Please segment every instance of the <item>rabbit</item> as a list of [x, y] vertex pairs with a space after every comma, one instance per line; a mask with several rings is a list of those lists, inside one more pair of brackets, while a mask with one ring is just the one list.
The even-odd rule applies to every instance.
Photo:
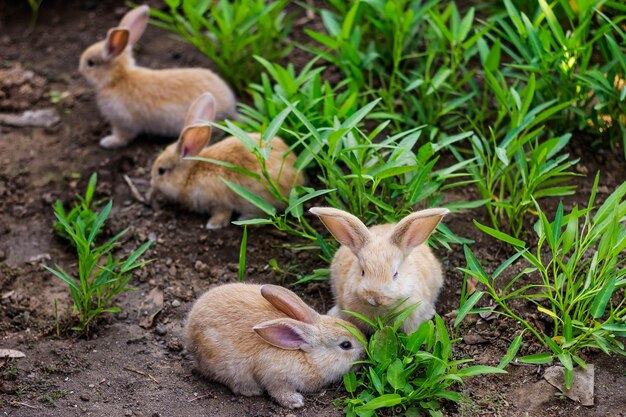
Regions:
[[225, 81], [208, 69], [198, 68], [165, 69], [155, 70], [136, 66], [132, 53], [132, 47], [141, 37], [147, 26], [149, 15], [149, 6], [143, 5], [128, 12], [121, 20], [119, 26], [109, 30], [106, 39], [93, 44], [84, 51], [80, 58], [79, 71], [95, 89], [97, 101], [101, 113], [112, 125], [112, 134], [100, 139], [100, 145], [108, 149], [127, 145], [141, 132], [158, 135], [176, 137], [182, 129], [186, 110], [196, 97], [206, 91], [211, 92], [217, 99], [217, 120], [228, 118], [237, 119], [234, 94]]
[[239, 283], [231, 283], [212, 288], [200, 297], [190, 311], [185, 328], [188, 350], [195, 359], [197, 369], [204, 375], [228, 386], [236, 394], [247, 396], [261, 395], [265, 391], [281, 405], [290, 408], [300, 408], [305, 404], [301, 392], [313, 392], [338, 380], [351, 369], [353, 362], [363, 357], [364, 349], [356, 336], [342, 326], [348, 326], [358, 333], [357, 329], [340, 319], [319, 314], [288, 289], [274, 285], [258, 285]]
[[[228, 225], [233, 211], [238, 211], [244, 219], [259, 215], [262, 211], [229, 188], [220, 178], [226, 179], [252, 192], [278, 207], [284, 206], [272, 196], [261, 181], [242, 173], [237, 172], [227, 167], [213, 163], [182, 159], [195, 156], [217, 160], [238, 166], [261, 176], [261, 167], [256, 157], [236, 137], [228, 137], [213, 145], [205, 148], [210, 139], [212, 127], [204, 121], [215, 119], [216, 103], [212, 93], [206, 93], [201, 96], [190, 106], [184, 128], [177, 142], [170, 145], [156, 158], [151, 170], [151, 188], [147, 195], [150, 200], [156, 192], [170, 200], [178, 202], [194, 211], [212, 213], [205, 228], [217, 229]], [[294, 168], [296, 158], [293, 153], [288, 153], [288, 147], [280, 137], [274, 137], [267, 146], [271, 146], [266, 166], [270, 176], [278, 184], [283, 195], [288, 195], [292, 186], [300, 185], [304, 182], [302, 174]], [[260, 134], [250, 134], [251, 139], [260, 141]]]
[[373, 226], [368, 229], [358, 218], [351, 214], [335, 208], [314, 207], [309, 210], [317, 216], [341, 245], [332, 260], [330, 270], [332, 291], [334, 295], [336, 304], [327, 314], [351, 321], [366, 334], [370, 334], [374, 331], [366, 322], [340, 312], [346, 310], [356, 312], [370, 319], [384, 316], [402, 301], [408, 299], [402, 306], [408, 306], [418, 302], [417, 307], [404, 322], [401, 328], [408, 335], [418, 328], [421, 323], [433, 317], [435, 312], [434, 306], [443, 283], [441, 265], [425, 242], [449, 210], [444, 208], [433, 208], [415, 212], [405, 217], [398, 224], [385, 224]]

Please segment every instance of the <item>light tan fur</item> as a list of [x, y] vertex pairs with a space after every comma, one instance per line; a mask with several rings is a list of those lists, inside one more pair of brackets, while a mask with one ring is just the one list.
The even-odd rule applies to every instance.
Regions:
[[426, 241], [448, 210], [444, 209], [429, 209], [413, 213], [403, 219], [397, 224], [388, 224], [372, 226], [368, 229], [359, 219], [349, 213], [333, 208], [313, 207], [310, 211], [318, 216], [333, 235], [342, 245], [336, 253], [331, 264], [331, 285], [336, 304], [327, 314], [343, 318], [354, 323], [365, 333], [371, 334], [373, 329], [366, 323], [340, 311], [345, 310], [356, 312], [370, 319], [384, 316], [404, 299], [408, 299], [403, 306], [418, 303], [418, 306], [404, 322], [402, 330], [408, 334], [417, 329], [421, 323], [433, 317], [435, 310], [435, 303], [443, 283], [441, 265], [428, 246]]
[[[228, 137], [221, 141], [204, 149], [210, 138], [211, 130], [197, 132], [193, 138], [189, 137], [190, 129], [208, 126], [203, 120], [212, 120], [215, 112], [210, 103], [211, 93], [202, 96], [191, 105], [187, 116], [189, 125], [184, 129], [178, 141], [168, 146], [157, 158], [152, 166], [150, 195], [158, 193], [170, 200], [177, 202], [194, 211], [212, 213], [206, 228], [215, 229], [228, 225], [233, 210], [239, 212], [242, 218], [250, 218], [256, 215], [261, 215], [262, 211], [230, 189], [221, 179], [221, 177], [252, 192], [279, 208], [284, 208], [280, 201], [276, 200], [266, 188], [264, 179], [259, 180], [220, 165], [207, 162], [183, 159], [184, 147], [189, 153], [185, 156], [194, 156], [223, 161], [255, 173], [262, 178], [260, 164], [254, 155], [235, 137]], [[265, 146], [272, 146], [266, 164], [271, 179], [278, 183], [281, 194], [288, 196], [292, 187], [303, 184], [303, 176], [294, 167], [296, 156], [292, 153], [288, 153], [288, 147], [280, 137], [275, 137]], [[254, 141], [260, 141], [262, 135], [255, 133], [249, 134]], [[201, 100], [205, 100], [203, 109]]]
[[[363, 354], [363, 347], [351, 333], [339, 324], [350, 325], [334, 317], [319, 315], [292, 292], [284, 288], [270, 285], [257, 285], [236, 283], [214, 287], [199, 298], [188, 315], [185, 331], [189, 350], [195, 358], [198, 370], [210, 378], [229, 386], [234, 393], [248, 396], [261, 395], [265, 390], [281, 405], [291, 408], [298, 408], [304, 405], [301, 392], [313, 392], [340, 379]], [[263, 332], [281, 327], [287, 326], [303, 338], [302, 344], [296, 348], [282, 348], [265, 339]], [[339, 345], [347, 342], [352, 346], [347, 349]]]
[[[104, 147], [116, 147], [126, 145], [142, 132], [159, 135], [177, 136], [183, 127], [185, 114], [191, 103], [204, 92], [211, 92], [216, 99], [217, 109], [216, 121], [227, 118], [236, 119], [235, 97], [232, 91], [220, 77], [208, 69], [198, 68], [165, 69], [155, 70], [136, 66], [132, 54], [132, 46], [141, 35], [147, 24], [149, 10], [146, 5], [129, 11], [120, 23], [120, 27], [111, 29], [105, 40], [93, 44], [84, 51], [80, 59], [79, 70], [96, 91], [97, 102], [103, 116], [112, 125], [112, 134], [102, 139], [99, 143]], [[114, 35], [128, 30], [127, 45], [123, 40], [117, 41]], [[108, 53], [110, 48], [114, 50], [113, 54]]]

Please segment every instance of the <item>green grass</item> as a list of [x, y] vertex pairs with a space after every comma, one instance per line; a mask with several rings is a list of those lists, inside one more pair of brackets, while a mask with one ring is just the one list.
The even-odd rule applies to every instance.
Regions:
[[[443, 320], [438, 315], [432, 320], [424, 322], [413, 334], [407, 335], [398, 330], [404, 319], [418, 306], [414, 305], [398, 311], [398, 307], [384, 318], [378, 318], [375, 322], [355, 313], [347, 312], [370, 324], [376, 331], [369, 340], [361, 339], [367, 354], [367, 359], [360, 362], [360, 369], [356, 372], [352, 371], [344, 376], [344, 385], [349, 394], [341, 403], [347, 416], [357, 416], [362, 417], [378, 415], [377, 411], [397, 413], [401, 410], [406, 416], [417, 416], [427, 412], [430, 416], [442, 415], [440, 411], [442, 401], [460, 402], [464, 397], [452, 389], [456, 383], [462, 383], [465, 378], [482, 374], [507, 373], [502, 369], [484, 365], [460, 366], [472, 361], [471, 359], [453, 360], [453, 342]], [[355, 332], [355, 336], [361, 336]]]
[[[534, 229], [538, 240], [536, 248], [531, 248], [523, 241], [476, 222], [481, 230], [501, 242], [512, 246], [516, 253], [500, 265], [492, 274], [488, 274], [467, 246], [465, 250], [467, 266], [460, 269], [468, 276], [475, 277], [485, 290], [476, 290], [471, 296], [464, 291], [456, 322], [457, 326], [465, 315], [482, 311], [473, 307], [484, 297], [492, 300], [501, 308], [493, 312], [516, 320], [546, 348], [547, 352], [517, 360], [533, 363], [548, 363], [557, 358], [566, 369], [566, 385], [571, 388], [574, 365], [587, 366], [579, 354], [581, 350], [589, 348], [600, 350], [608, 354], [616, 353], [626, 356], [622, 337], [626, 336], [626, 299], [622, 296], [626, 284], [626, 227], [623, 220], [626, 215], [626, 181], [618, 188], [597, 208], [595, 202], [599, 179], [597, 175], [587, 207], [575, 207], [567, 214], [560, 202], [553, 220], [549, 220], [538, 204], [534, 203], [540, 217]], [[544, 331], [514, 308], [516, 300], [522, 300], [533, 304], [539, 313], [552, 322], [552, 327]], [[500, 276], [520, 259], [525, 260], [526, 267], [507, 281]], [[521, 334], [514, 344], [516, 352], [521, 340]]]
[[[306, 242], [300, 248], [320, 248], [323, 259], [330, 260], [336, 247], [334, 242], [327, 242], [310, 224], [308, 218], [304, 216], [304, 203], [323, 198], [326, 205], [349, 211], [369, 224], [373, 224], [397, 221], [419, 207], [446, 206], [452, 209], [475, 207], [485, 202], [460, 202], [446, 205], [441, 202], [443, 190], [470, 183], [461, 169], [471, 162], [463, 161], [444, 169], [435, 169], [439, 152], [444, 148], [465, 138], [465, 134], [450, 138], [438, 144], [426, 143], [420, 147], [415, 146], [421, 134], [421, 128], [416, 128], [390, 136], [380, 138], [389, 123], [385, 122], [377, 126], [368, 134], [359, 127], [376, 105], [377, 101], [370, 103], [342, 121], [335, 117], [331, 125], [317, 127], [291, 103], [269, 123], [258, 144], [248, 134], [231, 122], [227, 122], [223, 129], [237, 138], [256, 156], [261, 167], [263, 184], [276, 199], [285, 203], [287, 208], [281, 212], [259, 197], [240, 187], [225, 181], [234, 191], [261, 209], [267, 216], [234, 223], [242, 225], [269, 224]], [[295, 166], [299, 170], [311, 170], [318, 173], [316, 181], [322, 185], [316, 188], [308, 186], [294, 188], [289, 196], [281, 195], [278, 185], [270, 176], [267, 167], [268, 145], [290, 115], [298, 119], [306, 133], [291, 131], [295, 147], [300, 150]], [[452, 243], [469, 243], [442, 225], [432, 242], [447, 247]], [[258, 175], [240, 168], [228, 166], [237, 171], [258, 179]], [[317, 271], [305, 279], [323, 279], [324, 275]], [[218, 161], [195, 158], [207, 162], [224, 164]], [[247, 242], [242, 240], [242, 254]]]
[[[93, 213], [80, 204], [73, 216], [66, 216], [62, 210], [62, 205], [56, 204], [55, 213], [63, 232], [76, 248], [78, 261], [78, 279], [57, 265], [53, 268], [43, 266], [49, 271], [68, 285], [74, 306], [74, 311], [78, 316], [78, 324], [72, 328], [78, 331], [86, 331], [93, 320], [105, 313], [113, 313], [121, 311], [118, 307], [112, 305], [114, 296], [132, 289], [128, 285], [134, 270], [143, 266], [148, 262], [139, 260], [151, 245], [151, 240], [145, 243], [131, 253], [123, 261], [113, 256], [119, 240], [127, 231], [127, 228], [98, 246], [95, 239], [101, 232], [112, 208], [112, 200], [98, 213]], [[90, 201], [95, 187], [95, 174], [90, 181], [86, 196], [78, 198], [82, 202]]]
[[97, 215], [94, 211], [95, 207], [99, 203], [93, 201], [94, 194], [96, 189], [97, 181], [97, 174], [95, 173], [90, 176], [84, 197], [80, 195], [76, 195], [77, 200], [70, 211], [66, 212], [61, 201], [57, 200], [54, 205], [54, 211], [56, 216], [61, 218], [54, 223], [54, 229], [57, 234], [73, 243], [74, 242], [71, 238], [61, 220], [68, 224], [74, 224], [80, 218], [87, 234], [90, 234], [97, 219]]
[[[624, 301], [617, 296], [624, 287], [624, 185], [596, 210], [595, 190], [587, 206], [566, 211], [561, 204], [555, 213], [543, 212], [547, 202], [575, 195], [578, 159], [569, 155], [572, 149], [601, 149], [626, 152], [626, 85], [618, 85], [626, 76], [626, 5], [610, 0], [531, 2], [516, 0], [493, 1], [469, 7], [445, 0], [331, 0], [293, 7], [312, 7], [322, 25], [303, 27], [309, 39], [296, 46], [310, 55], [308, 63], [300, 68], [289, 60], [291, 17], [284, 1], [224, 2], [166, 0], [168, 12], [155, 12], [156, 23], [177, 33], [208, 56], [248, 104], [240, 104], [241, 123], [225, 122], [219, 127], [240, 140], [256, 157], [263, 171], [260, 176], [230, 165], [230, 169], [257, 177], [286, 208], [283, 212], [246, 190], [228, 183], [233, 190], [260, 208], [265, 215], [237, 223], [245, 227], [240, 250], [239, 280], [245, 279], [245, 258], [248, 236], [254, 225], [270, 225], [295, 237], [294, 249], [318, 249], [323, 260], [330, 261], [336, 244], [317, 232], [305, 214], [308, 204], [330, 205], [353, 213], [369, 225], [396, 221], [412, 210], [443, 205], [472, 219], [478, 212], [470, 210], [485, 205], [488, 224], [476, 226], [516, 252], [488, 274], [468, 245], [464, 250], [469, 265], [462, 271], [480, 281], [479, 289], [470, 295], [464, 286], [457, 324], [490, 297], [500, 307], [495, 312], [516, 320], [545, 347], [546, 353], [520, 359], [534, 364], [558, 360], [566, 367], [569, 383], [574, 365], [584, 366], [579, 350], [588, 348], [623, 353]], [[467, 372], [448, 355], [451, 341], [439, 318], [409, 336], [396, 333], [392, 325], [381, 325], [376, 337], [368, 342], [367, 372], [347, 375], [345, 382], [350, 395], [342, 404], [349, 415], [372, 415], [382, 408], [399, 407], [406, 413], [440, 414], [440, 400], [460, 398], [449, 388]], [[296, 168], [308, 175], [308, 183], [283, 196], [269, 177], [266, 164], [267, 150], [276, 134], [285, 139], [298, 156]], [[267, 260], [274, 272], [300, 282], [328, 278], [326, 265], [312, 271], [298, 271]], [[514, 299], [532, 303], [553, 323], [544, 333], [515, 308]], [[430, 243], [447, 248], [470, 243], [442, 225]], [[446, 198], [450, 191], [470, 186], [479, 193], [473, 202]], [[502, 368], [515, 357], [522, 344], [522, 335], [516, 337], [498, 367]], [[393, 347], [396, 356], [391, 360], [380, 361], [379, 346]], [[522, 261], [526, 269], [516, 275], [508, 269]], [[254, 142], [246, 132], [263, 132], [261, 143]], [[332, 83], [326, 77], [328, 73], [342, 77]], [[408, 388], [425, 387], [418, 395]], [[423, 342], [416, 348], [413, 337]]]
[[285, 9], [289, 0], [268, 1], [264, 0], [219, 0], [215, 1], [179, 0], [165, 0], [169, 9], [166, 13], [155, 9], [150, 10], [154, 24], [175, 33], [188, 42], [194, 45], [216, 65], [219, 73], [238, 92], [243, 92], [250, 81], [258, 79], [262, 67], [252, 56], [261, 56], [273, 62], [288, 55], [292, 47], [286, 40], [290, 32], [292, 16]]

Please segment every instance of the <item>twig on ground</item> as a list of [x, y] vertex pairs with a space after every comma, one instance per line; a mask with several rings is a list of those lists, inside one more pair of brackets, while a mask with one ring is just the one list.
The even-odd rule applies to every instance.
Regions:
[[124, 173], [123, 177], [130, 189], [132, 196], [141, 203], [145, 205], [148, 205], [146, 198], [139, 192], [129, 176], [125, 174]]
[[146, 377], [150, 379], [155, 382], [155, 383], [160, 384], [160, 381], [158, 380], [152, 375], [133, 368], [127, 367], [124, 368], [124, 369], [138, 374]]
[[189, 400], [188, 401], [188, 402], [192, 402], [197, 400], [206, 398], [210, 397], [213, 398], [217, 398], [217, 396], [216, 395], [212, 393], [208, 393], [208, 394], [197, 396]]
[[23, 402], [13, 401], [12, 400], [10, 404], [15, 407], [18, 406], [24, 406], [28, 408], [35, 409], [39, 409], [39, 407], [33, 406]]

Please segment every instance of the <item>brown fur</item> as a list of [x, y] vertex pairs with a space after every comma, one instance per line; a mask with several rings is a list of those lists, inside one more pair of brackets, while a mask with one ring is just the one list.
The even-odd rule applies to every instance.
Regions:
[[359, 313], [370, 319], [384, 316], [403, 300], [408, 299], [404, 307], [414, 304], [419, 305], [405, 321], [402, 328], [407, 334], [413, 332], [422, 322], [431, 318], [435, 314], [434, 306], [443, 282], [441, 265], [427, 244], [427, 239], [448, 211], [447, 209], [428, 209], [408, 215], [397, 224], [388, 224], [373, 226], [368, 228], [354, 216], [338, 209], [315, 207], [310, 210], [318, 216], [335, 237], [342, 245], [336, 253], [331, 264], [331, 288], [335, 297], [336, 304], [328, 313], [355, 323], [364, 333], [371, 333], [372, 329], [364, 322], [351, 316], [342, 314], [340, 310], [347, 310]]
[[[283, 406], [297, 408], [303, 406], [303, 396], [298, 392], [313, 392], [340, 378], [363, 353], [363, 348], [351, 333], [338, 324], [348, 324], [336, 318], [319, 315], [289, 290], [271, 285], [262, 286], [236, 283], [214, 287], [199, 298], [189, 314], [185, 330], [189, 349], [196, 359], [198, 368], [205, 375], [229, 386], [235, 393], [248, 396], [259, 395], [266, 391]], [[265, 340], [264, 331], [276, 328], [286, 326], [293, 329], [303, 337], [303, 343], [297, 348], [280, 348], [281, 343], [271, 340]], [[281, 302], [262, 292], [268, 287], [279, 293]], [[339, 344], [350, 341], [352, 348], [343, 350]], [[308, 321], [298, 321], [305, 316]]]
[[207, 69], [191, 68], [153, 70], [136, 66], [132, 54], [132, 43], [122, 49], [119, 54], [107, 55], [108, 45], [112, 42], [117, 42], [114, 34], [129, 31], [130, 35], [125, 38], [131, 41], [139, 39], [147, 23], [147, 5], [129, 12], [119, 25], [127, 25], [110, 31], [106, 40], [95, 43], [85, 50], [80, 59], [79, 70], [96, 89], [97, 100], [101, 113], [112, 125], [113, 134], [101, 139], [101, 145], [105, 147], [123, 146], [128, 143], [140, 132], [170, 136], [176, 136], [184, 126], [184, 116], [191, 103], [204, 92], [211, 92], [216, 99], [216, 121], [228, 118], [237, 118], [234, 93], [219, 76]]
[[[229, 137], [200, 151], [196, 156], [226, 162], [255, 173], [261, 177], [260, 181], [247, 175], [235, 171], [227, 167], [213, 163], [183, 159], [181, 154], [187, 149], [202, 149], [197, 144], [203, 139], [199, 136], [192, 137], [189, 133], [198, 134], [189, 130], [200, 126], [198, 120], [211, 120], [213, 113], [205, 113], [196, 118], [192, 117], [193, 122], [182, 133], [179, 141], [167, 147], [153, 164], [151, 175], [152, 192], [157, 192], [169, 199], [178, 202], [194, 211], [211, 213], [212, 217], [207, 224], [207, 228], [219, 228], [228, 224], [232, 211], [238, 211], [244, 218], [263, 214], [261, 210], [230, 189], [220, 178], [223, 178], [252, 192], [280, 209], [285, 205], [273, 197], [266, 188], [267, 182], [263, 179], [260, 165], [256, 157], [235, 137]], [[280, 137], [274, 137], [267, 146], [272, 146], [266, 165], [271, 179], [279, 184], [280, 193], [288, 197], [291, 187], [303, 184], [303, 176], [293, 168], [297, 157], [292, 153], [287, 153], [288, 147]], [[191, 106], [189, 112], [193, 114], [202, 98], [209, 95], [204, 95]], [[260, 142], [260, 134], [252, 133], [249, 138]], [[204, 144], [208, 143], [209, 137], [206, 136]], [[186, 146], [185, 141], [194, 141]]]

